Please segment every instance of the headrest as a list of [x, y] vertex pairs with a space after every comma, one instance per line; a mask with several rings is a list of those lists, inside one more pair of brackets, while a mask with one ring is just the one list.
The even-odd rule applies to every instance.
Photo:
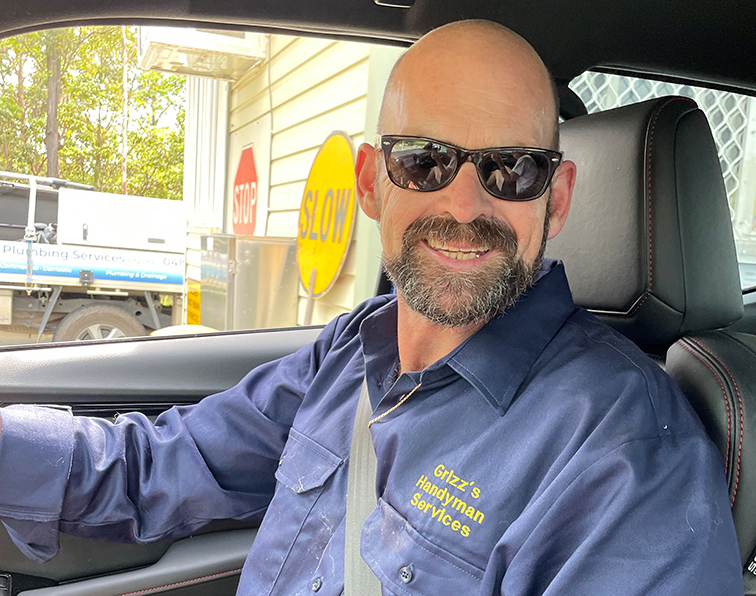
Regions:
[[568, 120], [561, 127], [562, 148], [566, 158], [577, 164], [577, 179], [570, 213], [562, 232], [549, 243], [548, 256], [563, 259], [576, 305], [586, 308], [640, 345], [667, 345], [688, 333], [727, 326], [742, 316], [743, 304], [728, 204], [717, 152], [706, 117], [693, 100], [680, 97], [666, 97]]

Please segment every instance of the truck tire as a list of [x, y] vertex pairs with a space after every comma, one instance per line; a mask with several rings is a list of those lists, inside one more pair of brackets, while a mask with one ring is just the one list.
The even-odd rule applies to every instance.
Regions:
[[53, 342], [108, 339], [126, 337], [145, 336], [146, 332], [142, 324], [130, 314], [117, 306], [102, 304], [94, 304], [79, 307], [64, 317], [59, 324], [53, 336]]

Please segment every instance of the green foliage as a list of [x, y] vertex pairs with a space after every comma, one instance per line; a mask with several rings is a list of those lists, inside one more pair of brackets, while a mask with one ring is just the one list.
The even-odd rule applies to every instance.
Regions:
[[[60, 176], [65, 179], [93, 185], [99, 191], [121, 193], [123, 86], [122, 40], [120, 27], [76, 27], [72, 28], [30, 33], [0, 41], [0, 169], [45, 176], [46, 170], [45, 136], [48, 76], [47, 52], [59, 52], [61, 59], [61, 96], [58, 108]], [[128, 113], [127, 142], [127, 194], [176, 199], [182, 198], [185, 77], [140, 70], [137, 64], [137, 29], [126, 28]]]

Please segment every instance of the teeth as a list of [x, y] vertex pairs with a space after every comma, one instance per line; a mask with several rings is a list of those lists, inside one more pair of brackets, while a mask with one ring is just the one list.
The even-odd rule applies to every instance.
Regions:
[[463, 250], [444, 244], [435, 242], [431, 240], [427, 240], [428, 245], [445, 256], [457, 260], [469, 260], [478, 258], [487, 252], [487, 249], [479, 250]]
[[485, 253], [474, 252], [448, 251], [440, 249], [435, 249], [440, 253], [450, 258], [458, 260], [469, 260], [478, 258]]

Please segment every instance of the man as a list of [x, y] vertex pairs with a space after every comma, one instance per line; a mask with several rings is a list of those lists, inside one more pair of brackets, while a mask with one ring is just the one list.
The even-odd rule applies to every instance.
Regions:
[[313, 346], [252, 371], [238, 386], [193, 406], [169, 410], [153, 425], [138, 415], [121, 416], [115, 425], [54, 410], [14, 407], [1, 412], [0, 478], [24, 478], [16, 484], [0, 480], [0, 513], [17, 545], [40, 560], [55, 554], [58, 531], [123, 540], [150, 540], [183, 535], [220, 516], [263, 521], [241, 578], [239, 594], [340, 594], [344, 585], [345, 516], [352, 427], [364, 378], [369, 392], [370, 431], [377, 458], [375, 491], [379, 501], [362, 528], [361, 554], [388, 594], [629, 594], [743, 594], [738, 553], [719, 456], [674, 384], [633, 345], [573, 305], [561, 263], [541, 261], [545, 240], [560, 231], [569, 208], [576, 167], [557, 154], [556, 105], [548, 73], [531, 46], [498, 24], [473, 21], [444, 26], [418, 41], [395, 67], [385, 93], [377, 145], [361, 145], [356, 164], [358, 195], [363, 211], [379, 223], [386, 270], [398, 288], [398, 296], [371, 299], [327, 326]]

